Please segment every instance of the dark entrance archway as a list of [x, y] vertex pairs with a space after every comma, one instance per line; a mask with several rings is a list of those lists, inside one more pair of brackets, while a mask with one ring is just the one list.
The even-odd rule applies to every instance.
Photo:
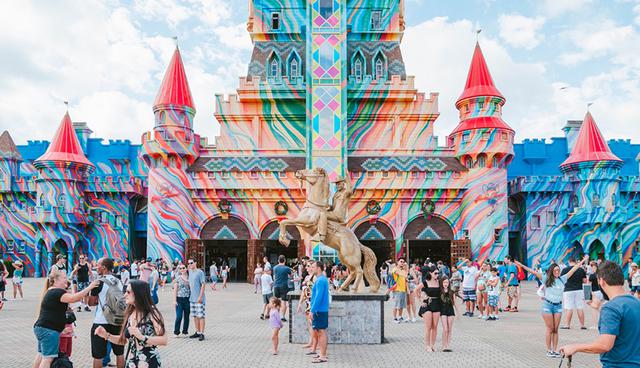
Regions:
[[214, 261], [220, 267], [224, 264], [230, 266], [229, 281], [245, 281], [247, 278], [247, 243], [250, 238], [250, 233], [246, 224], [238, 218], [230, 216], [226, 219], [219, 217], [214, 218], [207, 222], [201, 231], [200, 238], [204, 245], [205, 259], [205, 272], [208, 272], [210, 266]]
[[403, 238], [407, 244], [407, 258], [412, 261], [417, 261], [420, 265], [427, 257], [434, 261], [442, 261], [448, 265], [451, 260], [451, 242], [453, 239], [453, 231], [447, 222], [441, 218], [434, 216], [423, 216], [421, 215], [412, 220], [406, 227], [403, 234]]
[[[296, 227], [288, 227], [286, 236], [291, 240], [290, 246], [286, 247], [282, 245], [277, 241], [280, 234], [279, 225], [277, 221], [272, 221], [265, 226], [261, 233], [260, 237], [263, 250], [263, 255], [267, 257], [272, 265], [277, 264], [278, 255], [285, 255], [287, 265], [292, 266], [294, 265], [299, 256], [298, 246], [301, 241], [301, 235]], [[258, 262], [262, 263], [262, 258]]]
[[[55, 262], [56, 264], [56, 257], [61, 254], [65, 256], [66, 258], [68, 255], [68, 250], [67, 243], [62, 239], [58, 239], [54, 244], [52, 247], [52, 254], [50, 258], [50, 262], [49, 267], [51, 267]], [[71, 260], [67, 260], [68, 263]]]
[[393, 233], [390, 227], [384, 223], [377, 220], [375, 223], [366, 222], [358, 225], [354, 231], [354, 233], [360, 242], [364, 245], [372, 249], [376, 255], [377, 261], [376, 270], [387, 260], [393, 257], [393, 248], [395, 247], [395, 243]]
[[605, 260], [605, 251], [604, 246], [600, 240], [596, 239], [591, 244], [589, 248], [589, 253], [590, 259], [595, 260]]
[[49, 266], [49, 259], [47, 247], [45, 242], [43, 239], [39, 239], [36, 246], [35, 274], [36, 277], [43, 277], [48, 274]]

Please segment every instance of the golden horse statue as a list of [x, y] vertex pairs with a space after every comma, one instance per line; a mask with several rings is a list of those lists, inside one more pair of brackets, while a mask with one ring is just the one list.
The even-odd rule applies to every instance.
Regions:
[[[352, 230], [343, 224], [329, 220], [323, 244], [337, 250], [340, 261], [351, 271], [341, 287], [341, 291], [348, 291], [350, 284], [354, 283], [353, 292], [360, 292], [364, 291], [363, 275], [370, 286], [370, 291], [374, 293], [378, 292], [380, 285], [380, 281], [375, 270], [377, 259], [373, 251], [359, 242]], [[279, 226], [280, 233], [278, 242], [287, 247], [291, 241], [286, 237], [286, 226], [297, 226], [312, 237], [318, 233], [318, 225], [322, 213], [327, 211], [329, 198], [329, 179], [325, 170], [321, 168], [296, 171], [297, 178], [308, 183], [307, 197], [304, 206], [295, 219], [287, 219], [280, 221]], [[364, 254], [364, 268], [361, 262]]]

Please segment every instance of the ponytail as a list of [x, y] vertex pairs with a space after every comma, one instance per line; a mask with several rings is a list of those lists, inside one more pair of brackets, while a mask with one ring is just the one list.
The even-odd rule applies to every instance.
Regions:
[[[43, 300], [45, 295], [50, 288], [54, 285], [56, 279], [59, 277], [60, 273], [54, 269], [53, 268], [45, 280], [44, 288], [43, 288], [40, 299]], [[40, 307], [38, 308], [38, 312], [39, 314]]]

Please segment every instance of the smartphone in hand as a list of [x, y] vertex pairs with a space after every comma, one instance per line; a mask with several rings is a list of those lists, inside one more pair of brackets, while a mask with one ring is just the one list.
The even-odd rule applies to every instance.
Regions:
[[583, 292], [585, 301], [588, 301], [592, 300], [592, 285], [590, 284], [583, 284]]

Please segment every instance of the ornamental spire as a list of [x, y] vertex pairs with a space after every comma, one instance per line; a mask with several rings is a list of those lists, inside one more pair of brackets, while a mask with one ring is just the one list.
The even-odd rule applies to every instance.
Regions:
[[71, 120], [68, 111], [67, 111], [63, 117], [59, 127], [56, 132], [47, 150], [42, 156], [35, 160], [36, 163], [48, 161], [73, 162], [86, 165], [93, 166], [93, 165], [85, 156], [77, 137]]
[[623, 161], [612, 153], [608, 145], [603, 137], [590, 112], [588, 110], [582, 124], [576, 141], [570, 155], [560, 166], [563, 167], [580, 162], [599, 161]]
[[462, 93], [456, 102], [456, 107], [463, 100], [474, 97], [490, 96], [500, 98], [504, 100], [504, 98], [495, 86], [481, 49], [477, 41], [470, 66], [464, 91]]
[[180, 51], [176, 43], [176, 48], [172, 58], [168, 67], [154, 103], [154, 108], [165, 105], [170, 105], [182, 107], [187, 107], [191, 109], [195, 109], [192, 97], [181, 57]]

